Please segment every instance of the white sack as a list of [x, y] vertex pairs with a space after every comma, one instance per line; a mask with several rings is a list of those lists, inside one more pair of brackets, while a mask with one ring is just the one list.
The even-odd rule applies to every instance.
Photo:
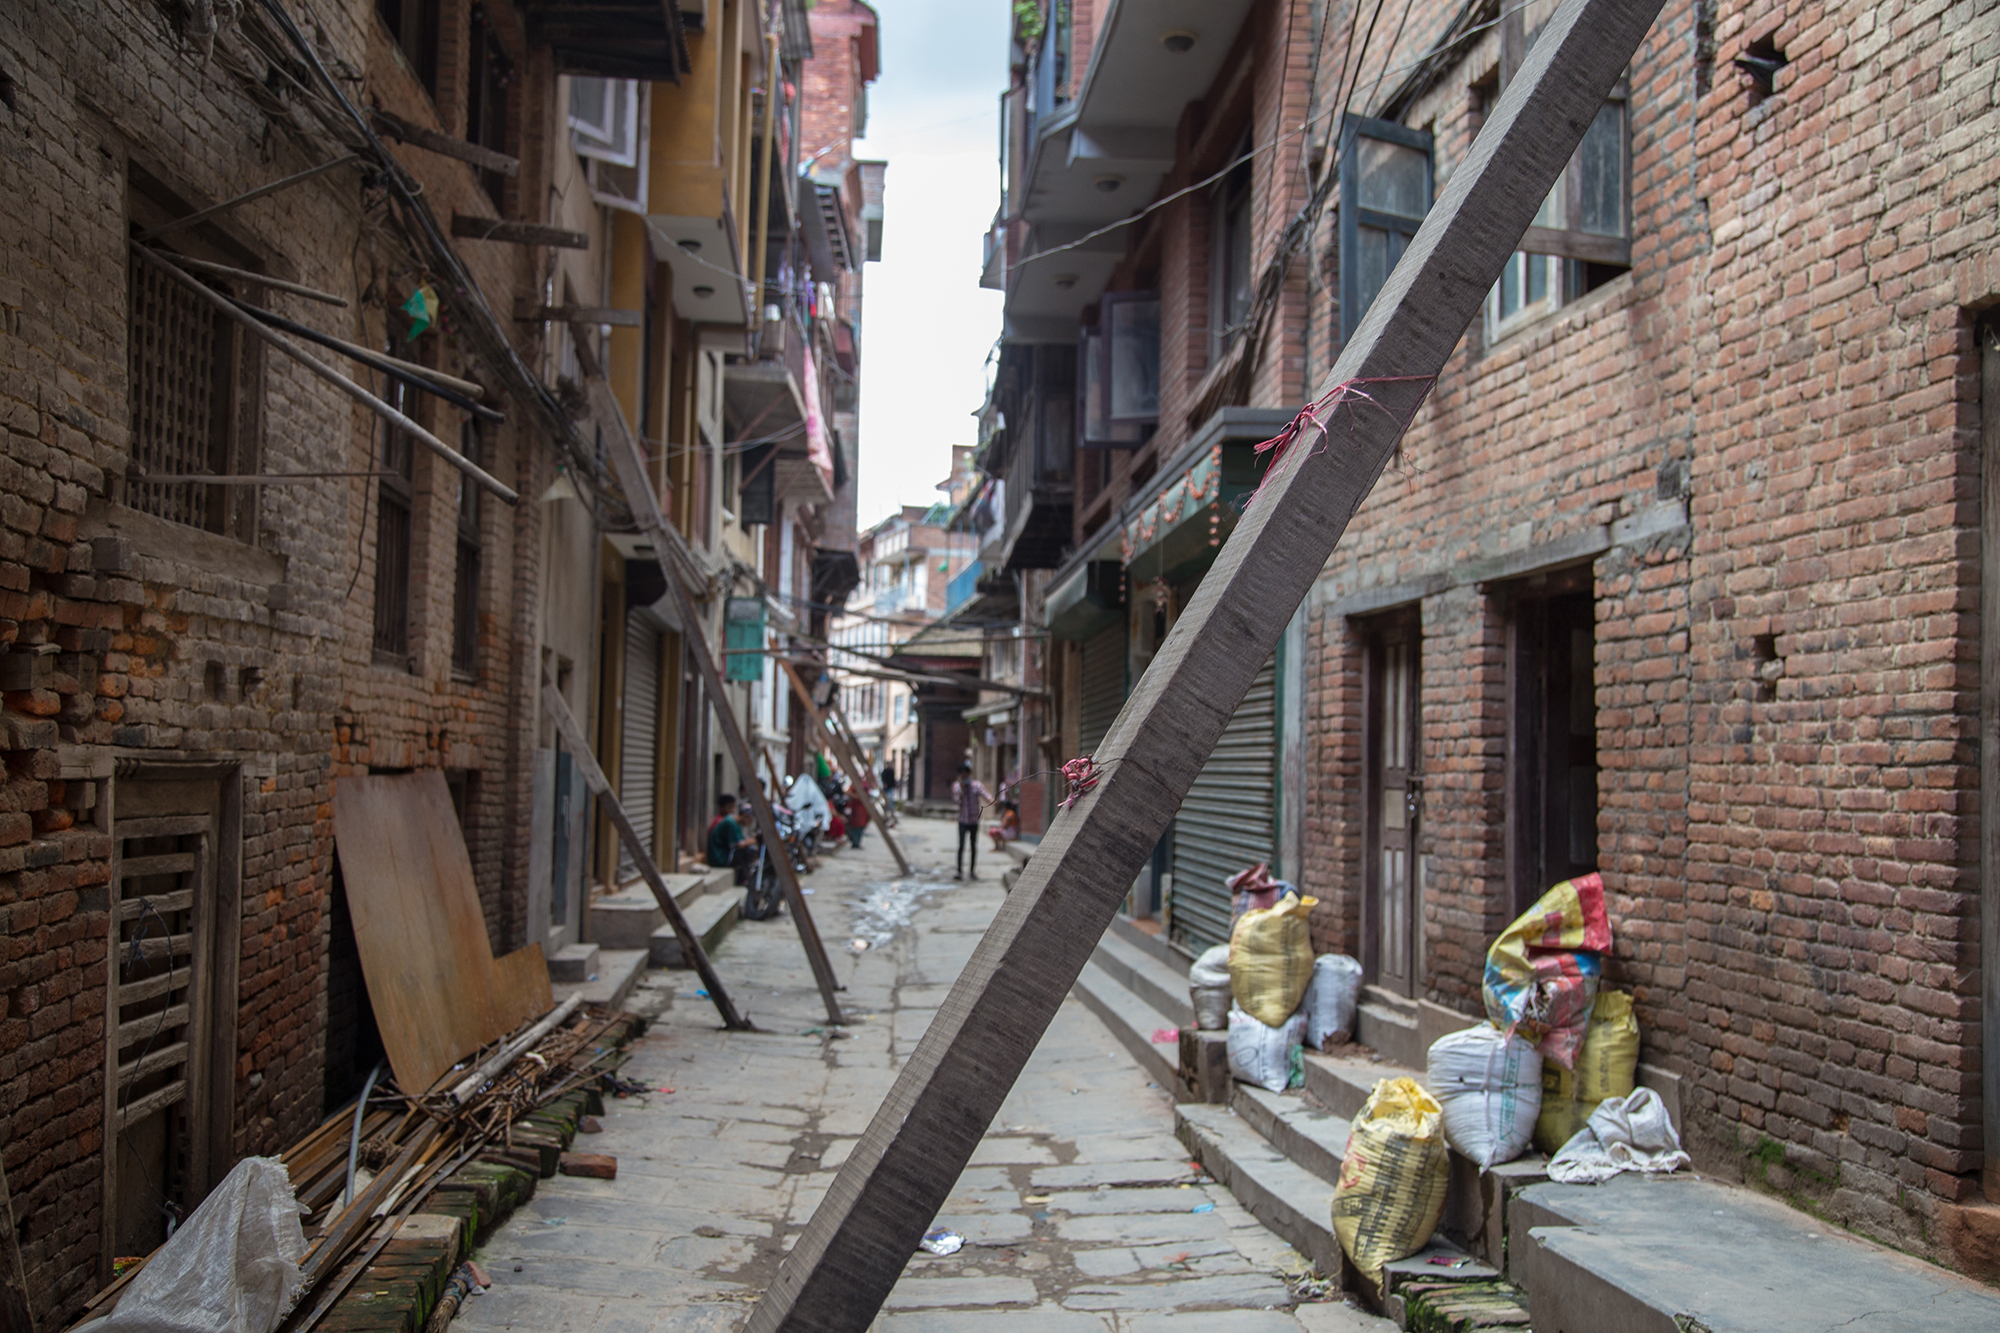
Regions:
[[1228, 967], [1229, 944], [1225, 943], [1209, 948], [1197, 958], [1188, 973], [1191, 1001], [1197, 1028], [1204, 1030], [1222, 1030], [1228, 1026], [1228, 1014], [1233, 1004], [1232, 985]]
[[1562, 1183], [1602, 1183], [1621, 1171], [1670, 1172], [1690, 1164], [1690, 1157], [1682, 1148], [1665, 1106], [1652, 1089], [1641, 1087], [1626, 1097], [1605, 1099], [1592, 1114], [1584, 1127], [1566, 1143], [1549, 1163], [1550, 1178]]
[[1188, 981], [1191, 988], [1231, 987], [1231, 977], [1228, 966], [1230, 946], [1227, 942], [1207, 949], [1191, 965], [1188, 975]]
[[1352, 1034], [1363, 970], [1357, 960], [1344, 955], [1322, 954], [1315, 959], [1313, 970], [1302, 1004], [1307, 1021], [1306, 1044], [1316, 1050], [1324, 1050], [1324, 1044], [1331, 1036]]
[[1443, 1127], [1448, 1143], [1483, 1169], [1511, 1161], [1525, 1151], [1531, 1141], [1541, 1106], [1542, 1060], [1539, 1051], [1525, 1039], [1504, 1034], [1488, 1022], [1441, 1038], [1428, 1050], [1426, 1083], [1443, 1109]]
[[84, 1326], [76, 1333], [272, 1333], [294, 1300], [301, 1281], [299, 1264], [305, 1250], [298, 1205], [285, 1168], [277, 1159], [251, 1157], [240, 1162], [131, 1281], [111, 1314]]
[[1282, 1025], [1273, 1028], [1238, 1008], [1232, 1008], [1228, 1016], [1229, 1031], [1227, 1041], [1228, 1064], [1232, 1076], [1274, 1092], [1283, 1092], [1290, 1083], [1293, 1053], [1299, 1049], [1303, 1037], [1305, 1022], [1303, 1013], [1295, 1013]]

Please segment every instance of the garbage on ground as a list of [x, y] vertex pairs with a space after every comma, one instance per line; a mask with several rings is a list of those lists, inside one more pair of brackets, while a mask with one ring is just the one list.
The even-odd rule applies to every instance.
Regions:
[[944, 1228], [935, 1228], [927, 1232], [920, 1243], [922, 1249], [930, 1254], [942, 1257], [957, 1253], [962, 1247], [965, 1239], [959, 1234]]
[[1253, 910], [1267, 910], [1276, 905], [1284, 895], [1298, 895], [1297, 887], [1287, 881], [1274, 879], [1269, 875], [1266, 863], [1260, 862], [1228, 879], [1227, 886], [1232, 891], [1232, 933], [1236, 921], [1247, 912]]
[[1441, 1125], [1442, 1113], [1438, 1102], [1411, 1078], [1379, 1080], [1355, 1121], [1332, 1202], [1332, 1222], [1343, 1251], [1370, 1283], [1380, 1285], [1382, 1266], [1410, 1256], [1428, 1243], [1442, 1214], [1450, 1172], [1449, 1156]]
[[1303, 1014], [1294, 1014], [1278, 1025], [1270, 1025], [1238, 1008], [1232, 1008], [1228, 1016], [1227, 1058], [1230, 1073], [1234, 1078], [1280, 1093], [1291, 1085], [1295, 1070], [1302, 1076], [1301, 1050], [1305, 1023]]
[[1227, 1026], [1229, 1009], [1233, 1001], [1232, 983], [1228, 967], [1229, 945], [1225, 943], [1204, 951], [1190, 968], [1188, 976], [1192, 1004], [1196, 1026], [1203, 1030], [1224, 1030]]
[[1307, 1019], [1306, 1044], [1315, 1050], [1324, 1052], [1329, 1046], [1345, 1042], [1352, 1035], [1363, 971], [1358, 961], [1346, 955], [1322, 954], [1315, 958], [1303, 1005]]
[[1623, 1171], [1667, 1173], [1688, 1165], [1691, 1159], [1683, 1149], [1663, 1102], [1651, 1088], [1639, 1088], [1627, 1096], [1606, 1099], [1593, 1112], [1584, 1126], [1549, 1162], [1550, 1179], [1569, 1184], [1600, 1183]]
[[1604, 905], [1602, 878], [1594, 872], [1555, 885], [1528, 911], [1507, 927], [1489, 949], [1483, 987], [1488, 1018], [1505, 1033], [1517, 1034], [1536, 1044], [1545, 1058], [1566, 1068], [1573, 1067], [1582, 1044], [1602, 970], [1601, 956], [1612, 948], [1612, 936]]
[[1288, 893], [1274, 907], [1248, 910], [1233, 926], [1228, 962], [1235, 1006], [1270, 1026], [1283, 1025], [1298, 1007], [1312, 976], [1314, 957], [1307, 927], [1310, 910], [1317, 899]]
[[872, 942], [866, 938], [856, 937], [850, 941], [849, 947], [851, 952], [858, 954], [865, 952], [872, 946]]
[[81, 1327], [92, 1333], [271, 1333], [288, 1310], [303, 1280], [299, 1263], [306, 1250], [298, 1203], [287, 1170], [277, 1158], [253, 1157], [240, 1161], [129, 1283], [111, 1314]]
[[1640, 1045], [1640, 1032], [1630, 994], [1613, 990], [1599, 990], [1573, 1074], [1550, 1061], [1544, 1068], [1541, 1110], [1535, 1131], [1535, 1144], [1544, 1152], [1554, 1154], [1581, 1130], [1598, 1105], [1606, 1099], [1626, 1096], [1634, 1092]]
[[1543, 1091], [1543, 1061], [1536, 1049], [1521, 1037], [1504, 1034], [1490, 1024], [1483, 1024], [1440, 1038], [1428, 1051], [1426, 1082], [1442, 1109], [1443, 1130], [1449, 1144], [1483, 1169], [1514, 1160], [1527, 1149], [1535, 1133]]

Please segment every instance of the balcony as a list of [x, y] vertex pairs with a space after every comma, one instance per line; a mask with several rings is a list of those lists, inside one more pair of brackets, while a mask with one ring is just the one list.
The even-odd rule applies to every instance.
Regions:
[[947, 586], [945, 613], [951, 615], [973, 598], [986, 569], [981, 561], [976, 560], [951, 579]]

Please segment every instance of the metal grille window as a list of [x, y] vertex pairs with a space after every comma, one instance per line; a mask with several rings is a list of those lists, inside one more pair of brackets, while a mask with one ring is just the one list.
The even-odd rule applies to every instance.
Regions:
[[[457, 557], [454, 597], [452, 668], [467, 675], [477, 672], [480, 595], [482, 573], [481, 488], [461, 475], [458, 514]], [[461, 428], [461, 453], [475, 465], [485, 466], [482, 436], [476, 423], [468, 419]]]
[[[386, 424], [380, 436], [376, 557], [376, 576], [372, 643], [377, 660], [406, 665], [409, 652], [410, 589], [414, 500], [414, 441], [404, 432]], [[389, 404], [408, 416], [413, 410], [414, 391], [401, 381], [389, 381], [383, 396]], [[388, 348], [390, 355], [407, 355], [399, 345]]]
[[[238, 347], [236, 327], [212, 307], [162, 271], [134, 256], [130, 262], [128, 357], [132, 419], [132, 462], [147, 476], [222, 474], [232, 472]], [[127, 503], [143, 512], [209, 531], [224, 532], [229, 514], [228, 488], [183, 482], [136, 482], [127, 488]], [[227, 292], [225, 284], [209, 278], [210, 285]]]

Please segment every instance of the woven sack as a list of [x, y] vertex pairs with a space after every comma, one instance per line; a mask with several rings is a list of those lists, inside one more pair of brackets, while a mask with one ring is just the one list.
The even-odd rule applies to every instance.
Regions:
[[1271, 908], [1248, 911], [1236, 922], [1230, 942], [1229, 969], [1235, 1005], [1270, 1027], [1281, 1026], [1297, 1010], [1312, 976], [1314, 957], [1308, 930], [1309, 911], [1318, 900], [1308, 896], [1287, 895]]
[[1573, 1073], [1550, 1061], [1543, 1064], [1541, 1109], [1534, 1132], [1534, 1145], [1552, 1156], [1582, 1128], [1601, 1101], [1629, 1096], [1635, 1089], [1640, 1037], [1631, 994], [1617, 991], [1599, 991]]
[[1408, 1077], [1379, 1081], [1355, 1120], [1332, 1203], [1332, 1223], [1344, 1253], [1370, 1283], [1379, 1287], [1383, 1265], [1412, 1255], [1430, 1240], [1443, 1210], [1450, 1171], [1440, 1105], [1417, 1083]]

